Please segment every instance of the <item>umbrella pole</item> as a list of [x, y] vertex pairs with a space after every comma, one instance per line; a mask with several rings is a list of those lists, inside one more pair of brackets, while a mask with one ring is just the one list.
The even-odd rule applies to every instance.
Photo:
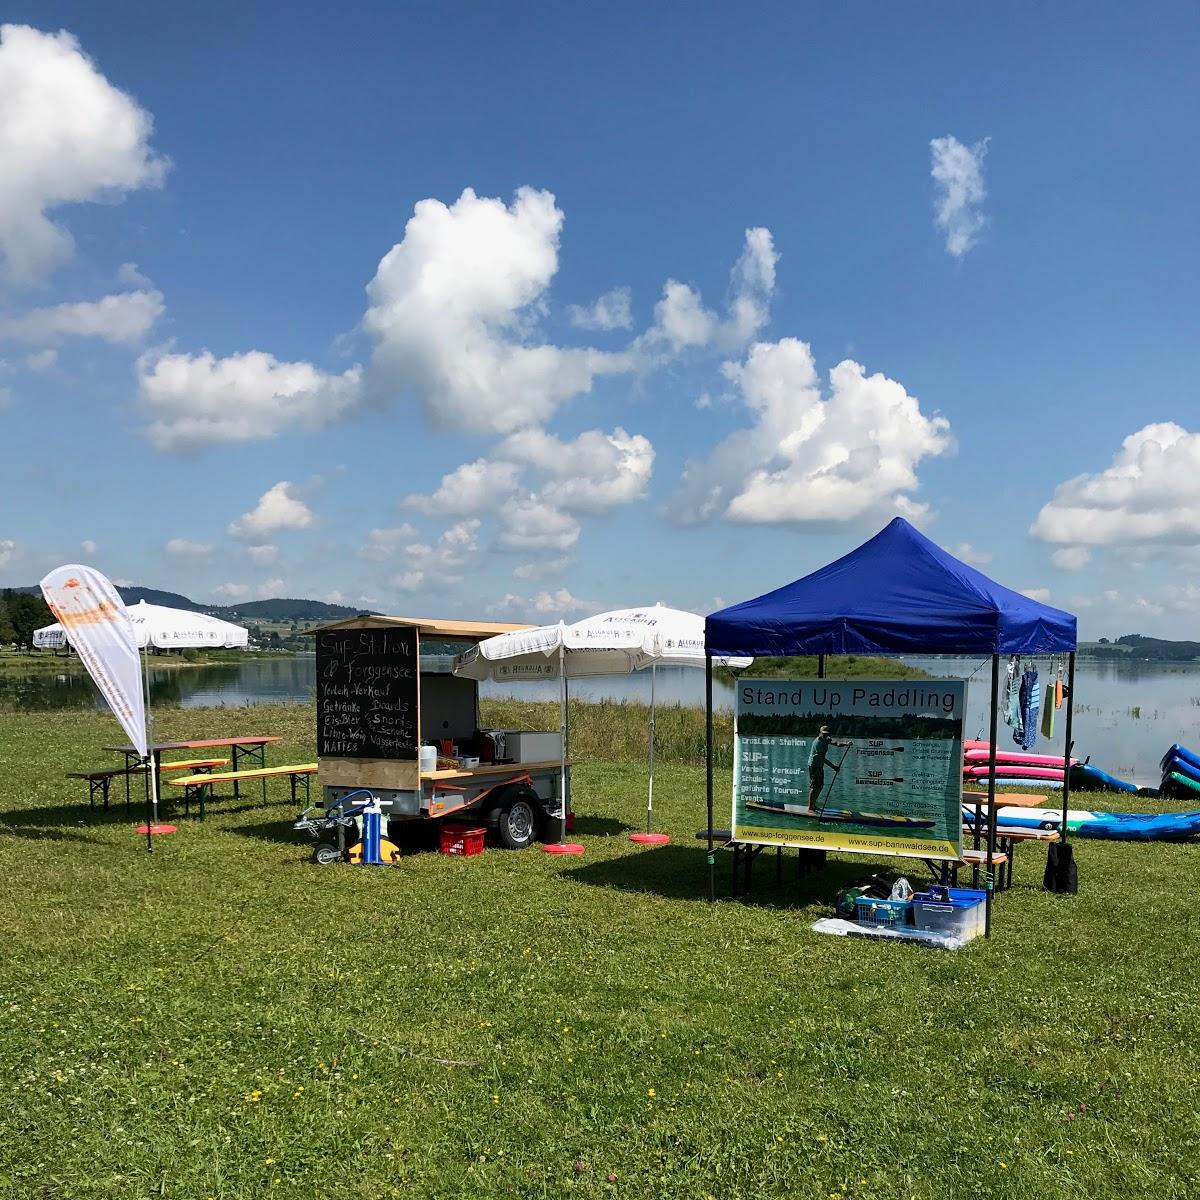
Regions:
[[653, 793], [655, 754], [655, 703], [656, 663], [652, 663], [651, 674], [650, 708], [649, 731], [649, 770], [647, 820], [647, 833], [652, 832], [653, 808]]
[[566, 747], [567, 725], [565, 660], [565, 648], [560, 638], [559, 652], [560, 696], [560, 809], [559, 845], [565, 842], [567, 811], [566, 768]]
[[[997, 842], [996, 770], [997, 756], [999, 672], [999, 654], [993, 654], [991, 674], [990, 745], [988, 784], [988, 821], [986, 855], [985, 894], [985, 936], [990, 938], [992, 929], [992, 914], [994, 887], [994, 858]], [[978, 823], [978, 806], [975, 817]]]
[[712, 670], [712, 657], [706, 651], [705, 660], [706, 729], [706, 795], [708, 826], [707, 833], [708, 898], [711, 903], [716, 900], [715, 879], [714, 816], [712, 688], [713, 679]]

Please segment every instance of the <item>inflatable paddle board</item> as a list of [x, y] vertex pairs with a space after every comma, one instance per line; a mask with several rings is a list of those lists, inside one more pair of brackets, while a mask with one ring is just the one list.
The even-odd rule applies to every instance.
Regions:
[[746, 807], [753, 810], [804, 817], [821, 821], [835, 821], [892, 827], [927, 828], [934, 826], [934, 820], [912, 818], [901, 815], [884, 814], [827, 809], [818, 815], [812, 814], [805, 805], [787, 804], [772, 805], [749, 802]]
[[[1089, 838], [1109, 840], [1158, 841], [1181, 840], [1200, 836], [1200, 811], [1148, 814], [1072, 810], [1068, 812], [1067, 828], [1069, 834]], [[998, 808], [997, 831], [1002, 837], [1004, 827], [1048, 830], [1061, 828], [1061, 809], [1028, 809], [1010, 806]], [[964, 805], [964, 818], [969, 822], [974, 819], [975, 805]]]
[[1200, 781], [1176, 771], [1170, 771], [1164, 777], [1161, 790], [1174, 792], [1181, 795], [1189, 795], [1195, 793], [1200, 793]]
[[[996, 787], [1027, 787], [1043, 789], [1063, 788], [1063, 781], [1059, 779], [1047, 779], [1001, 776], [996, 777]], [[990, 776], [972, 776], [969, 781], [972, 785], [986, 787], [989, 781]]]
[[[1063, 768], [1064, 760], [1062, 755], [1044, 755], [1005, 751], [996, 751], [996, 764], [1013, 764]], [[964, 760], [970, 765], [986, 765], [990, 760], [990, 750], [986, 747], [975, 749], [964, 750]], [[1072, 763], [1080, 761], [1073, 758]]]
[[1138, 789], [1136, 785], [1117, 778], [1088, 763], [1072, 765], [1070, 781], [1072, 788], [1083, 790], [1112, 790], [1131, 793], [1136, 793]]
[[1163, 763], [1163, 771], [1164, 775], [1174, 772], [1190, 779], [1200, 782], [1200, 766], [1193, 765], [1189, 760], [1171, 754]]
[[1200, 771], [1200, 755], [1179, 744], [1173, 744], [1160, 761], [1160, 765], [1165, 771], [1170, 760], [1186, 763]]
[[[1009, 775], [1026, 779], [1063, 780], [1063, 768], [1008, 765], [997, 764], [996, 778]], [[990, 768], [986, 765], [972, 765], [965, 768], [964, 774], [970, 777], [982, 777], [991, 774]]]

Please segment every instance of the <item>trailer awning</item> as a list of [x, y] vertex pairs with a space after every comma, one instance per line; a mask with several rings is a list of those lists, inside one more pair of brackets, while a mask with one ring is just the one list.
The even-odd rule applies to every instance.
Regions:
[[328, 630], [415, 627], [423, 637], [470, 641], [480, 641], [499, 634], [525, 630], [533, 627], [526, 624], [380, 615], [364, 615], [320, 626], [304, 631], [307, 636]]

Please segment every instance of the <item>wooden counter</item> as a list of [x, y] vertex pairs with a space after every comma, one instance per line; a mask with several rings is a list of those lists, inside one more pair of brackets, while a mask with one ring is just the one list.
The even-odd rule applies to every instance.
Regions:
[[[421, 773], [421, 780], [437, 782], [508, 774], [513, 775], [551, 769], [558, 771], [562, 765], [559, 759], [541, 762], [521, 763], [482, 764], [478, 767], [441, 769]], [[572, 765], [569, 760], [566, 764], [568, 768]]]

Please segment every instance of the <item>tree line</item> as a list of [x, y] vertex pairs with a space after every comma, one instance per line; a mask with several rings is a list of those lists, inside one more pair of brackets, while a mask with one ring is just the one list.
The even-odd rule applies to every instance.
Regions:
[[53, 622], [53, 618], [42, 596], [33, 594], [16, 592], [11, 589], [4, 589], [0, 594], [0, 646], [12, 644], [28, 649], [32, 648], [34, 631]]

